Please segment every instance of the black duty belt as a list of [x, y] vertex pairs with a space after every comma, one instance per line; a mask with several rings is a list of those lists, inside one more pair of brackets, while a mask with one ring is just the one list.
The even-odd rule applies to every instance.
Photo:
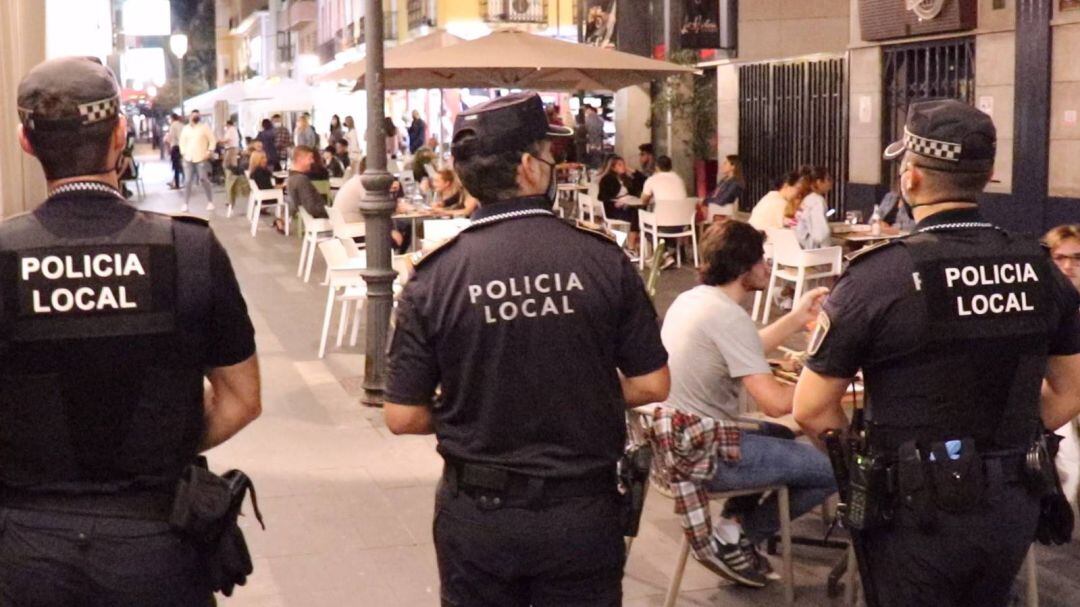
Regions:
[[173, 495], [158, 492], [140, 491], [111, 494], [68, 494], [5, 490], [0, 493], [0, 508], [8, 508], [34, 511], [158, 521], [167, 522], [171, 514], [173, 499]]
[[617, 494], [617, 477], [614, 468], [588, 476], [572, 478], [548, 478], [522, 474], [488, 466], [449, 461], [444, 464], [444, 478], [451, 491], [463, 493], [479, 500], [481, 507], [490, 506], [493, 510], [504, 506], [515, 507], [527, 507], [539, 505], [547, 501], [588, 496]]
[[[1028, 478], [1025, 465], [1025, 453], [1011, 452], [983, 454], [981, 456], [984, 474], [983, 478], [988, 481], [997, 477], [1004, 484], [1018, 483], [1023, 482]], [[885, 467], [886, 488], [890, 494], [896, 494], [898, 490], [898, 474], [899, 464], [891, 463]]]

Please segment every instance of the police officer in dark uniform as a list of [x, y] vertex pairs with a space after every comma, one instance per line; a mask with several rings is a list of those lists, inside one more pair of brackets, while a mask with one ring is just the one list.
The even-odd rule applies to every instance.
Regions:
[[665, 400], [670, 382], [655, 313], [638, 274], [617, 244], [599, 229], [567, 224], [551, 213], [556, 187], [550, 137], [571, 135], [570, 128], [549, 126], [538, 95], [519, 92], [479, 105], [457, 116], [452, 147], [456, 169], [466, 189], [482, 203], [471, 224], [454, 240], [420, 257], [400, 300], [391, 348], [385, 419], [393, 433], [436, 434], [446, 470], [437, 493], [434, 534], [444, 606], [608, 606], [621, 604], [624, 511], [617, 490], [615, 467], [625, 444], [625, 408]]
[[7, 218], [0, 226], [0, 604], [37, 606], [162, 605], [191, 606], [212, 604], [211, 588], [196, 545], [172, 531], [168, 522], [179, 477], [199, 452], [225, 441], [260, 414], [259, 382], [252, 327], [228, 258], [205, 221], [137, 211], [124, 201], [116, 176], [128, 129], [120, 110], [119, 88], [111, 72], [93, 58], [61, 58], [39, 64], [20, 82], [18, 97], [21, 147], [40, 161], [48, 182], [49, 198], [33, 212]]
[[861, 456], [852, 464], [872, 480], [850, 490], [853, 513], [861, 518], [861, 567], [870, 605], [1006, 605], [1010, 587], [1035, 534], [1040, 512], [1039, 470], [1026, 467], [1028, 451], [1036, 452], [1045, 427], [1054, 428], [1080, 409], [1080, 326], [1077, 295], [1035, 240], [1011, 234], [986, 221], [978, 212], [977, 197], [992, 175], [997, 135], [991, 118], [976, 109], [953, 99], [915, 103], [909, 110], [904, 139], [886, 149], [886, 159], [900, 158], [901, 191], [919, 223], [910, 236], [856, 255], [826, 301], [809, 348], [810, 355], [795, 394], [795, 417], [811, 437], [848, 426], [839, 402], [851, 378], [862, 368], [867, 395], [866, 426], [851, 437]]

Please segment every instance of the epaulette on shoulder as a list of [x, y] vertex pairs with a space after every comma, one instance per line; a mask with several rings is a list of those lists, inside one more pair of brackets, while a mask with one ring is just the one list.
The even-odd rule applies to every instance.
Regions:
[[617, 240], [612, 232], [602, 225], [578, 219], [575, 224], [575, 227], [579, 230], [589, 234], [603, 239], [610, 242], [617, 244]]
[[411, 254], [408, 258], [413, 267], [418, 267], [433, 257], [441, 251], [448, 249], [451, 245], [457, 241], [458, 235], [454, 235], [431, 248], [424, 250], [419, 250]]
[[865, 259], [874, 253], [885, 249], [891, 246], [899, 243], [901, 239], [894, 239], [884, 240], [865, 246], [854, 252], [845, 255], [845, 259], [850, 263]]
[[177, 212], [179, 213], [171, 213], [156, 211], [139, 210], [140, 213], [176, 220], [197, 225], [209, 226], [209, 218], [187, 213]]

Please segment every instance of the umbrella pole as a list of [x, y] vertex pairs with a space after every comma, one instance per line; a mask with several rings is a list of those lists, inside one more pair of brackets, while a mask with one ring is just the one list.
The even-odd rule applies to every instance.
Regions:
[[390, 245], [391, 215], [397, 203], [389, 194], [392, 178], [386, 169], [387, 163], [385, 137], [384, 27], [382, 0], [366, 0], [365, 38], [367, 42], [365, 83], [367, 107], [367, 128], [366, 133], [367, 167], [361, 178], [365, 193], [359, 205], [367, 227], [367, 267], [360, 272], [367, 285], [364, 374], [362, 403], [372, 406], [381, 406], [383, 402], [387, 370], [387, 343], [392, 307], [392, 284], [397, 274], [392, 270]]

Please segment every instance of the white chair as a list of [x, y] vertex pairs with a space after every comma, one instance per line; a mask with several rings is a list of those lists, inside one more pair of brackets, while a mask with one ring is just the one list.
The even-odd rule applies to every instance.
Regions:
[[[331, 320], [336, 303], [340, 302], [342, 306], [340, 313], [336, 346], [341, 347], [350, 316], [350, 309], [353, 302], [357, 302], [358, 312], [362, 309], [363, 302], [366, 298], [366, 286], [359, 272], [366, 266], [366, 256], [349, 257], [340, 239], [328, 239], [318, 244], [318, 248], [326, 263], [328, 274], [328, 293], [320, 339], [318, 354], [319, 358], [324, 358]], [[354, 326], [350, 345], [356, 346], [357, 327]]]
[[[763, 259], [766, 264], [771, 267], [774, 255], [774, 246], [770, 241], [766, 240], [763, 244]], [[755, 294], [751, 318], [754, 320], [758, 320], [764, 291], [759, 290]]]
[[[639, 214], [642, 248], [639, 260], [640, 269], [644, 269], [644, 261], [647, 256], [647, 244], [655, 248], [660, 238], [677, 238], [689, 236], [692, 242], [695, 267], [699, 265], [699, 257], [695, 225], [697, 198], [688, 198], [683, 200], [663, 201], [657, 201], [653, 212], [638, 210]], [[677, 265], [681, 268], [681, 247], [676, 247]], [[648, 243], [651, 236], [652, 242]]]
[[423, 244], [423, 248], [430, 246], [436, 245], [455, 236], [469, 225], [470, 221], [465, 218], [448, 219], [428, 220], [423, 221], [423, 229], [424, 233]]
[[366, 223], [362, 221], [358, 222], [347, 222], [340, 207], [336, 206], [327, 207], [329, 224], [334, 237], [345, 239], [348, 238], [354, 239], [366, 236]]
[[736, 209], [736, 205], [733, 203], [727, 205], [709, 204], [707, 207], [707, 213], [706, 220], [711, 223], [715, 217], [720, 216], [731, 218], [734, 214]]
[[297, 277], [303, 277], [304, 283], [309, 281], [314, 258], [318, 243], [328, 239], [332, 236], [332, 228], [327, 218], [314, 218], [304, 208], [300, 206], [299, 214], [303, 228], [303, 237], [300, 258], [298, 266]]
[[585, 195], [578, 195], [579, 214], [582, 219], [605, 226], [614, 233], [629, 233], [631, 226], [630, 221], [610, 219], [606, 216], [606, 212], [603, 203], [591, 196]]
[[264, 190], [253, 186], [250, 190], [248, 209], [248, 217], [251, 223], [251, 236], [255, 238], [259, 220], [263, 208], [270, 207], [274, 209], [275, 217], [284, 217], [285, 233], [289, 234], [290, 214], [284, 196], [283, 190], [276, 188]]
[[[793, 230], [771, 228], [766, 230], [767, 235], [774, 248], [772, 271], [768, 289], [764, 292], [765, 304], [762, 322], [768, 324], [773, 299], [772, 294], [778, 280], [782, 280], [794, 283], [795, 288], [793, 301], [798, 302], [808, 281], [840, 275], [842, 266], [842, 248], [838, 246], [806, 250], [802, 249]], [[824, 270], [810, 270], [820, 266], [829, 266]]]

